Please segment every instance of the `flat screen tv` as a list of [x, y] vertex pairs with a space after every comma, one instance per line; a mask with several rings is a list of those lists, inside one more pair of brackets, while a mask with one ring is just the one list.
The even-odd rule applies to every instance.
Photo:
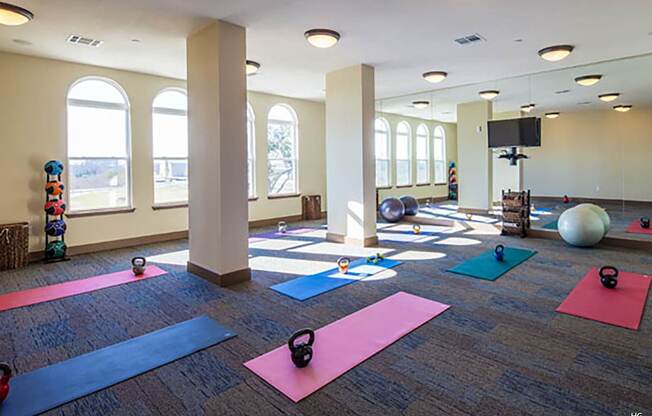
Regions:
[[540, 118], [534, 117], [521, 118], [506, 120], [488, 121], [488, 135], [490, 148], [510, 147], [536, 147], [541, 146], [541, 122]]

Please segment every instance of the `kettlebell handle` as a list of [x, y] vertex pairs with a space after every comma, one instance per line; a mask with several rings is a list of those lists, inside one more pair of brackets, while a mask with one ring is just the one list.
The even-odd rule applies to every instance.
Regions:
[[131, 262], [133, 266], [144, 266], [146, 263], [146, 258], [141, 256], [136, 257], [132, 258]]
[[6, 363], [2, 362], [1, 364], [0, 362], [0, 371], [2, 372], [2, 376], [1, 374], [0, 378], [5, 379], [9, 379], [12, 375], [12, 370], [10, 366]]
[[294, 333], [291, 337], [288, 342], [288, 346], [291, 351], [295, 351], [296, 347], [294, 342], [299, 338], [303, 336], [308, 335], [308, 340], [307, 345], [312, 346], [314, 343], [315, 338], [315, 334], [313, 330], [309, 328], [304, 328]]
[[504, 252], [504, 246], [501, 244], [500, 244], [495, 247], [495, 252], [500, 254]]
[[608, 277], [617, 278], [619, 274], [619, 272], [617, 268], [613, 266], [608, 265], [600, 268], [599, 273], [600, 277], [603, 278]]

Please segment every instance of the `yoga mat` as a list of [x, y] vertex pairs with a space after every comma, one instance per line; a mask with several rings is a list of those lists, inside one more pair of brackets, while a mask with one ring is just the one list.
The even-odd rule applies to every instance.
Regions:
[[159, 276], [168, 273], [156, 266], [148, 265], [145, 274], [136, 277], [131, 270], [127, 270], [88, 278], [20, 291], [12, 292], [6, 294], [0, 295], [0, 312], [12, 309], [41, 303], [90, 292], [97, 290], [143, 280]]
[[504, 274], [536, 254], [536, 251], [506, 247], [504, 249], [504, 259], [501, 263], [494, 258], [494, 250], [489, 250], [458, 265], [447, 271], [451, 272], [481, 279], [494, 281]]
[[548, 223], [541, 227], [545, 229], [558, 230], [558, 220], [554, 220], [554, 221]]
[[634, 330], [639, 328], [652, 279], [650, 276], [633, 273], [621, 272], [619, 274], [617, 287], [613, 289], [606, 288], [601, 284], [598, 269], [593, 267], [581, 280], [556, 310], [558, 312], [576, 316]]
[[32, 415], [44, 412], [129, 379], [234, 337], [234, 333], [223, 327], [207, 316], [201, 316], [107, 347], [61, 362], [14, 377], [10, 382], [10, 395], [0, 407], [0, 415], [15, 416]]
[[301, 369], [294, 366], [291, 360], [288, 346], [284, 345], [259, 357], [244, 363], [246, 367], [296, 403], [319, 389], [354, 367], [377, 353], [448, 309], [451, 306], [403, 292], [399, 292], [315, 331], [314, 356], [308, 367]]
[[374, 275], [383, 271], [401, 264], [401, 262], [385, 258], [385, 259], [375, 265], [367, 262], [365, 257], [351, 262], [348, 273], [344, 274], [339, 273], [338, 267], [324, 272], [301, 277], [285, 282], [271, 286], [272, 290], [290, 297], [299, 301], [303, 301], [316, 296]]
[[626, 232], [629, 233], [647, 234], [652, 235], [652, 228], [645, 229], [641, 227], [640, 222], [640, 220], [635, 220], [627, 227]]

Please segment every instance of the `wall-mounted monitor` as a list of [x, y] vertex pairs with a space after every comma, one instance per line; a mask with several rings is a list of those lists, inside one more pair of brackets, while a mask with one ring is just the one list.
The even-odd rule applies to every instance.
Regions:
[[488, 121], [488, 135], [490, 148], [510, 147], [536, 147], [541, 146], [541, 119], [536, 117], [521, 118], [506, 120]]

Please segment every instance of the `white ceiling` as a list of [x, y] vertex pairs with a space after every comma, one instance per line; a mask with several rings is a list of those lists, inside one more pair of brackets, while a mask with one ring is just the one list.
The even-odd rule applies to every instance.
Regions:
[[[456, 111], [457, 104], [480, 100], [479, 91], [490, 89], [496, 89], [502, 93], [492, 101], [494, 113], [518, 112], [521, 106], [530, 103], [536, 103], [535, 110], [529, 114], [539, 116], [552, 111], [567, 112], [594, 109], [609, 109], [618, 104], [628, 104], [636, 106], [652, 106], [652, 55], [647, 55], [551, 71], [532, 75], [504, 79], [379, 100], [376, 104], [376, 111], [448, 122], [457, 122]], [[595, 85], [588, 87], [580, 86], [573, 81], [577, 76], [600, 74], [604, 77]], [[619, 99], [610, 103], [605, 103], [598, 99], [598, 95], [613, 92], [621, 93]], [[431, 106], [425, 109], [415, 109], [411, 102], [419, 100], [431, 101]], [[559, 91], [568, 91], [559, 95]]]
[[[262, 63], [261, 74], [249, 78], [249, 88], [253, 90], [315, 100], [323, 99], [324, 73], [359, 62], [376, 66], [376, 93], [379, 99], [426, 90], [433, 87], [421, 79], [420, 74], [428, 70], [446, 70], [450, 77], [436, 87], [443, 88], [652, 52], [652, 1], [646, 0], [550, 0], [535, 2], [519, 0], [142, 0], [9, 0], [34, 12], [35, 20], [21, 27], [0, 27], [0, 50], [49, 57], [185, 79], [185, 37], [214, 17], [247, 27], [248, 58]], [[303, 37], [303, 31], [316, 27], [325, 27], [340, 31], [343, 39], [333, 49], [321, 50], [309, 46]], [[535, 52], [540, 48], [559, 43], [572, 43], [578, 48], [568, 59], [558, 63], [542, 61]], [[71, 33], [105, 40], [99, 49], [70, 45], [64, 41]], [[470, 46], [458, 46], [453, 39], [478, 32], [487, 42]], [[13, 38], [32, 42], [30, 46], [15, 43]], [[141, 39], [139, 44], [130, 39]]]

